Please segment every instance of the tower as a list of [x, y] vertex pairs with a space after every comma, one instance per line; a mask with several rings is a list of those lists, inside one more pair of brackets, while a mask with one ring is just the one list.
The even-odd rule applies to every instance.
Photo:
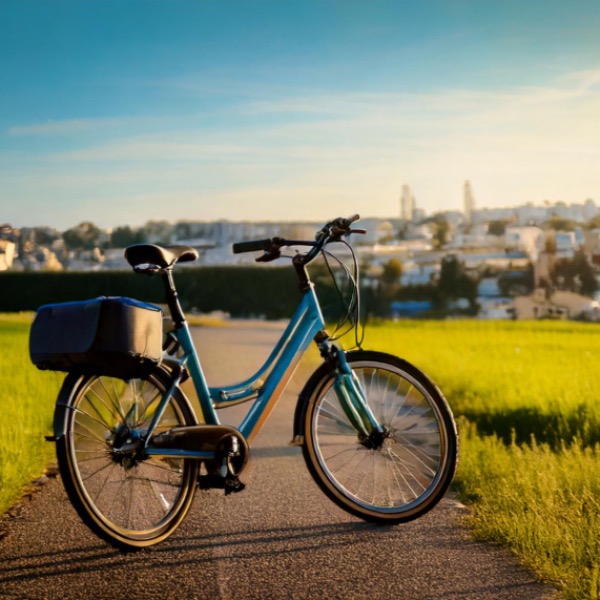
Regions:
[[415, 200], [408, 185], [403, 185], [401, 190], [400, 207], [400, 215], [402, 220], [408, 222], [412, 222], [414, 217]]
[[473, 225], [473, 213], [475, 206], [473, 194], [471, 184], [469, 180], [467, 180], [464, 185], [464, 217], [466, 225]]

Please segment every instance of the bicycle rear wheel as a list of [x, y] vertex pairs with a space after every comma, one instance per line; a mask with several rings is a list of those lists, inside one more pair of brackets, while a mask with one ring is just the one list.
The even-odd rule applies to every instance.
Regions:
[[365, 443], [354, 429], [340, 404], [332, 385], [336, 375], [329, 369], [319, 369], [307, 384], [306, 396], [308, 401], [304, 415], [304, 438], [303, 453], [310, 472], [317, 484], [335, 503], [352, 514], [371, 522], [394, 523], [412, 520], [424, 514], [439, 502], [453, 479], [457, 462], [458, 438], [454, 421], [447, 403], [439, 390], [421, 371], [402, 359], [380, 352], [357, 351], [346, 354], [349, 365], [361, 384], [369, 405], [378, 421], [385, 429], [385, 435], [379, 444]]
[[[66, 380], [63, 400], [67, 407], [66, 412], [57, 402], [57, 411], [64, 411], [65, 435], [57, 439], [57, 456], [60, 473], [69, 498], [83, 521], [101, 538], [118, 548], [135, 549], [153, 545], [165, 539], [176, 529], [189, 509], [195, 493], [198, 470], [197, 462], [179, 458], [145, 455], [131, 442], [147, 429], [159, 402], [167, 389], [164, 376], [158, 370], [146, 377], [126, 380], [107, 376], [85, 376], [72, 385]], [[178, 390], [171, 397], [155, 432], [159, 433], [175, 426], [196, 424], [195, 418], [184, 396]]]

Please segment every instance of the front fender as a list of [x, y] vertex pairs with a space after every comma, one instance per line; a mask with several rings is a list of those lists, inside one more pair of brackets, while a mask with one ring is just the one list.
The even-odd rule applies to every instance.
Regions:
[[333, 374], [334, 370], [333, 366], [328, 362], [324, 362], [317, 368], [309, 378], [303, 388], [298, 397], [295, 410], [293, 428], [293, 437], [291, 445], [303, 446], [305, 419], [309, 401], [319, 387], [325, 383], [329, 376]]
[[[321, 388], [334, 376], [336, 367], [331, 361], [326, 361], [318, 367], [308, 380], [299, 395], [295, 410], [293, 430], [293, 438], [291, 444], [297, 446], [302, 446], [304, 442], [306, 414], [310, 400], [316, 393], [320, 393]], [[351, 351], [344, 351], [344, 355], [348, 363], [360, 360], [366, 360], [384, 356], [391, 358], [395, 358], [383, 353], [365, 350], [353, 350]]]

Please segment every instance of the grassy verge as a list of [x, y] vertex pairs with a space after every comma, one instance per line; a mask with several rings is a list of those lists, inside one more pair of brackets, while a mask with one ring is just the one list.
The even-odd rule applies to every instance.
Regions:
[[4, 513], [20, 496], [33, 479], [41, 474], [53, 456], [54, 446], [45, 442], [43, 436], [51, 431], [51, 424], [54, 404], [62, 378], [60, 374], [39, 372], [29, 361], [28, 348], [28, 337], [31, 315], [0, 315], [0, 347], [2, 351], [0, 362], [0, 381], [1, 385], [0, 404], [0, 514]]
[[368, 329], [365, 346], [381, 349], [403, 356], [427, 372], [443, 390], [459, 420], [461, 454], [456, 483], [461, 494], [473, 507], [471, 523], [478, 538], [507, 545], [544, 580], [554, 582], [567, 599], [600, 598], [599, 572], [600, 562], [600, 410], [596, 399], [600, 384], [600, 330], [596, 326], [574, 323], [474, 322], [448, 321], [444, 322], [406, 322], [373, 326]]
[[530, 567], [544, 579], [552, 582], [561, 589], [565, 598], [576, 599], [598, 598], [600, 593], [599, 577], [600, 559], [600, 479], [597, 475], [600, 458], [600, 447], [582, 448], [579, 443], [566, 444], [555, 451], [546, 444], [519, 445], [514, 442], [506, 446], [499, 438], [492, 436], [480, 437], [468, 431], [463, 437], [462, 462], [458, 479], [458, 484], [463, 497], [473, 505], [471, 523], [477, 538], [508, 545]]

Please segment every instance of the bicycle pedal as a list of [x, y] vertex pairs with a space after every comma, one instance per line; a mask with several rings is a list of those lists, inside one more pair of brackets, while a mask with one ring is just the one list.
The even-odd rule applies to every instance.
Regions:
[[224, 488], [226, 496], [232, 493], [236, 493], [240, 492], [244, 490], [246, 486], [237, 477], [233, 478], [229, 477], [225, 479], [225, 484]]
[[245, 488], [245, 484], [240, 481], [237, 477], [230, 475], [223, 477], [218, 474], [207, 474], [198, 476], [198, 488], [202, 490], [215, 489], [223, 489], [226, 495], [240, 492]]

